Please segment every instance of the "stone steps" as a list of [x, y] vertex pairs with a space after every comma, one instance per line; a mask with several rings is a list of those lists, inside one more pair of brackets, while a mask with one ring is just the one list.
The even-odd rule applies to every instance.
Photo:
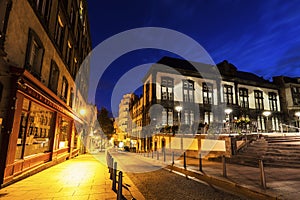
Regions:
[[258, 163], [261, 158], [265, 166], [280, 167], [285, 167], [300, 168], [300, 137], [295, 136], [291, 136], [287, 137], [283, 136], [284, 137], [268, 137], [260, 138], [247, 145], [244, 149], [238, 152], [238, 154], [233, 156], [228, 162], [239, 164], [253, 166], [258, 167]]

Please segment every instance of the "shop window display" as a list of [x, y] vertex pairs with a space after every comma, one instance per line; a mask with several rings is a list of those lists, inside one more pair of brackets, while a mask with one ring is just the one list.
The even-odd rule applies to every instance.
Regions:
[[60, 116], [59, 115], [59, 119], [58, 138], [58, 148], [60, 149], [69, 147], [69, 142], [68, 142], [70, 134], [70, 120], [64, 117]]
[[24, 99], [23, 104], [21, 117], [20, 122], [19, 134], [18, 135], [17, 146], [15, 158], [18, 159], [23, 159], [24, 157], [40, 153], [49, 152], [50, 150], [50, 142], [53, 135], [54, 129], [54, 113], [48, 109], [38, 104], [27, 99]]

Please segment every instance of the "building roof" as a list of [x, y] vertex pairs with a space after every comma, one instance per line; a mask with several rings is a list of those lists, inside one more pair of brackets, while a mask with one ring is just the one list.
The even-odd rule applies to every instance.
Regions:
[[[267, 80], [262, 77], [260, 77], [253, 73], [241, 71], [237, 71], [237, 67], [225, 60], [215, 65], [208, 64], [195, 62], [177, 58], [167, 57], [162, 57], [156, 64], [161, 64], [170, 67], [174, 69], [178, 72], [183, 75], [190, 76], [205, 78], [211, 78], [215, 79], [219, 77], [223, 80], [235, 81], [239, 83], [245, 84], [258, 85], [264, 84], [266, 86], [271, 87], [275, 87], [271, 82]], [[145, 78], [149, 76], [149, 72], [161, 71], [168, 72], [172, 73], [170, 69], [165, 68], [160, 65], [153, 65], [150, 69], [148, 73]]]

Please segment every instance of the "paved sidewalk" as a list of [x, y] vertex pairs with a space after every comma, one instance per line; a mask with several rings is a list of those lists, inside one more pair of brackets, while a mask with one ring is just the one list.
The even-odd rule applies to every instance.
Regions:
[[[65, 199], [95, 200], [115, 200], [117, 196], [115, 192], [111, 190], [112, 182], [109, 178], [108, 167], [107, 169], [105, 158], [105, 152], [93, 155], [81, 155], [75, 158], [71, 159], [47, 169], [39, 173], [15, 183], [0, 190], [0, 200], [10, 200], [27, 199], [25, 200], [38, 199], [53, 200], [57, 199], [61, 200]], [[137, 199], [144, 199], [143, 195], [138, 190], [128, 177], [123, 173], [123, 185], [126, 184], [129, 188], [130, 192], [123, 188], [123, 194], [126, 199], [136, 198]]]
[[[223, 177], [223, 167], [222, 163], [218, 162], [213, 162], [205, 160], [202, 160], [202, 169], [203, 173], [199, 171], [199, 159], [195, 159], [187, 158], [187, 171], [190, 171], [208, 176], [212, 182], [219, 182], [224, 185], [223, 189], [233, 188], [241, 194], [248, 195], [252, 193], [262, 194], [263, 199], [277, 199], [292, 200], [299, 199], [300, 195], [300, 169], [292, 168], [286, 168], [264, 167], [266, 178], [266, 184], [267, 188], [265, 189], [262, 188], [260, 178], [260, 171], [258, 167], [251, 167], [243, 165], [233, 164], [226, 164], [227, 178]], [[167, 165], [171, 165], [171, 157], [169, 154], [166, 158], [166, 162], [163, 162], [162, 155], [158, 161], [155, 152], [153, 159], [151, 155], [142, 153], [139, 157], [153, 163], [164, 163]], [[183, 169], [183, 161], [182, 157], [175, 161], [174, 167], [175, 166]], [[180, 172], [185, 173], [184, 170]]]
[[[266, 194], [270, 196], [278, 199], [291, 200], [299, 199], [300, 193], [299, 186], [300, 188], [300, 169], [292, 168], [286, 168], [264, 167], [265, 174], [266, 178], [266, 184], [267, 188], [265, 189], [262, 188], [260, 178], [260, 169], [256, 167], [252, 167], [248, 166], [233, 164], [226, 164], [227, 178], [223, 178], [223, 167], [222, 163], [216, 162], [203, 161], [203, 172], [208, 175], [216, 177], [226, 181], [230, 181], [250, 190], [255, 191], [259, 193]], [[190, 169], [198, 171], [199, 169], [198, 161], [196, 159], [188, 162], [188, 169]], [[181, 166], [183, 161], [180, 161]]]

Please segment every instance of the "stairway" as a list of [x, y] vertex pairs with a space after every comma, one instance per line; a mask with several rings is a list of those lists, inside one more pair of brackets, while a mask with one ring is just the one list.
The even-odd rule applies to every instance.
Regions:
[[296, 136], [281, 136], [271, 137], [265, 136], [252, 142], [246, 147], [239, 151], [237, 155], [235, 155], [231, 158], [229, 162], [233, 163], [246, 165], [258, 167], [258, 162], [261, 158], [263, 161], [265, 166], [279, 167], [283, 167], [300, 168], [300, 137]]

